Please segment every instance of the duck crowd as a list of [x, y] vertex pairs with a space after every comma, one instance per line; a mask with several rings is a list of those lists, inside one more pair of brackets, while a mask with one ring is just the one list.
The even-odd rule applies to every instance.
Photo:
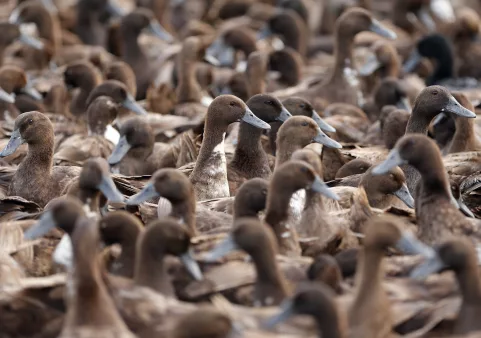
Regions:
[[269, 338], [321, 338], [456, 337], [481, 338], [481, 119], [476, 118], [481, 111], [481, 0], [1, 0], [0, 5], [0, 338]]

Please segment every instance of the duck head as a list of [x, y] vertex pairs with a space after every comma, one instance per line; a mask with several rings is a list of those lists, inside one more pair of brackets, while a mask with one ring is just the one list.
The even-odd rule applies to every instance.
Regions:
[[278, 72], [279, 76], [278, 81], [290, 87], [297, 85], [300, 81], [302, 77], [302, 72], [304, 64], [302, 57], [298, 52], [293, 49], [289, 47], [286, 47], [281, 50], [274, 51], [270, 53], [269, 58], [269, 62], [268, 67], [271, 72], [268, 74], [268, 78], [272, 72]]
[[137, 8], [122, 18], [120, 28], [123, 35], [131, 35], [138, 36], [144, 31], [153, 35], [163, 40], [171, 43], [174, 39], [160, 24], [155, 18], [153, 12], [146, 8]]
[[291, 97], [284, 100], [283, 105], [290, 111], [293, 116], [304, 116], [312, 118], [317, 124], [322, 131], [329, 132], [334, 132], [337, 130], [331, 126], [321, 118], [314, 108], [310, 102], [302, 98], [298, 97]]
[[351, 38], [364, 31], [370, 31], [388, 39], [396, 39], [396, 34], [392, 31], [381, 24], [378, 20], [374, 18], [370, 12], [361, 8], [350, 8], [341, 15], [336, 22], [336, 31], [338, 35]]
[[338, 179], [346, 177], [353, 175], [362, 174], [366, 172], [372, 165], [371, 162], [361, 158], [357, 158], [357, 159], [352, 160], [345, 164], [340, 168], [336, 174], [336, 179]]
[[326, 254], [322, 254], [315, 257], [313, 263], [309, 267], [307, 271], [307, 276], [310, 281], [316, 281], [321, 282], [325, 284], [330, 287], [334, 292], [340, 293], [342, 289], [341, 286], [342, 276], [341, 271], [339, 265], [334, 257], [330, 255]]
[[[452, 48], [447, 38], [440, 34], [431, 34], [420, 39], [403, 66], [404, 73], [412, 72], [422, 60], [424, 58], [434, 59], [438, 61], [442, 61], [443, 64], [439, 64], [438, 68], [442, 66], [446, 73], [445, 77], [453, 77], [452, 63], [453, 63], [452, 57], [453, 53]], [[427, 84], [433, 84], [434, 79], [430, 79], [431, 83]]]
[[14, 128], [7, 146], [0, 152], [0, 157], [4, 157], [13, 154], [18, 148], [18, 147], [24, 143], [28, 143], [29, 145], [42, 145], [49, 142], [53, 144], [54, 133], [52, 123], [46, 116], [39, 112], [30, 112], [19, 115], [15, 121]]
[[99, 73], [96, 68], [91, 62], [84, 60], [68, 64], [63, 74], [64, 84], [69, 88], [79, 88], [91, 90], [101, 83], [101, 78]]
[[93, 100], [99, 96], [107, 96], [111, 98], [119, 105], [139, 115], [146, 115], [147, 113], [135, 100], [131, 93], [129, 93], [127, 87], [122, 83], [118, 81], [114, 80], [107, 80], [93, 89], [88, 98], [86, 103], [90, 104]]
[[359, 74], [363, 76], [368, 76], [374, 73], [379, 70], [383, 73], [384, 76], [391, 76], [398, 77], [401, 66], [401, 63], [397, 52], [393, 44], [389, 43], [388, 41], [378, 40], [371, 47], [372, 54], [368, 57], [365, 63], [361, 66], [359, 70]]
[[4, 22], [0, 24], [0, 28], [3, 33], [0, 39], [0, 45], [2, 49], [6, 47], [15, 41], [19, 41], [27, 45], [40, 50], [44, 48], [44, 43], [38, 39], [34, 37], [30, 36], [20, 29], [19, 25], [11, 23]]
[[265, 94], [258, 94], [251, 97], [246, 103], [250, 110], [256, 114], [256, 116], [267, 123], [277, 121], [283, 122], [292, 116], [288, 110], [278, 99], [271, 95]]
[[108, 64], [104, 72], [105, 78], [108, 80], [116, 80], [123, 83], [128, 89], [129, 93], [131, 93], [134, 98], [137, 92], [136, 83], [136, 79], [135, 74], [132, 69], [127, 63], [123, 61], [118, 60]]
[[245, 54], [246, 58], [258, 48], [256, 46], [255, 33], [248, 28], [243, 27], [242, 29], [238, 28], [232, 28], [225, 31], [206, 49], [205, 60], [216, 66], [220, 66], [229, 67], [233, 65], [235, 60], [235, 55], [237, 51], [241, 51]]
[[260, 178], [255, 178], [249, 180], [242, 184], [236, 194], [234, 202], [234, 215], [236, 218], [243, 217], [257, 217], [259, 212], [265, 209], [266, 205], [266, 201], [268, 189], [269, 184], [267, 180]]
[[85, 162], [79, 177], [79, 187], [83, 189], [101, 191], [110, 202], [119, 203], [124, 202], [124, 197], [117, 189], [110, 175], [108, 163], [104, 158], [91, 158]]
[[401, 81], [395, 78], [389, 77], [383, 79], [375, 89], [374, 94], [374, 101], [377, 107], [381, 108], [388, 105], [391, 105], [409, 112], [411, 111], [411, 107], [408, 96], [407, 91], [405, 87]]
[[343, 148], [340, 144], [326, 135], [319, 127], [317, 123], [312, 118], [304, 116], [293, 116], [283, 123], [283, 124], [279, 130], [277, 138], [277, 143], [278, 149], [282, 149], [281, 144], [287, 142], [294, 142], [299, 144], [301, 149], [311, 143], [319, 143], [331, 148]]
[[0, 99], [6, 102], [11, 103], [15, 102], [15, 94], [26, 94], [36, 100], [42, 100], [42, 96], [34, 87], [32, 82], [28, 78], [24, 70], [18, 67], [11, 65], [7, 66], [0, 67]]
[[157, 171], [152, 177], [151, 181], [145, 185], [145, 186], [138, 194], [131, 196], [127, 202], [128, 205], [137, 205], [152, 198], [161, 196], [171, 201], [182, 201], [188, 198], [193, 192], [193, 188], [187, 176], [178, 170], [170, 168], [165, 168]]
[[70, 196], [66, 196], [52, 201], [46, 208], [38, 221], [24, 233], [24, 238], [27, 240], [32, 240], [40, 237], [46, 234], [47, 232], [56, 227], [61, 229], [69, 234], [73, 233], [76, 222], [80, 219], [86, 216], [81, 203], [78, 199]]
[[101, 238], [105, 244], [110, 245], [121, 243], [127, 240], [135, 242], [138, 236], [143, 230], [144, 227], [141, 221], [133, 215], [127, 212], [119, 210], [111, 212], [104, 216], [99, 222], [99, 227]]
[[467, 7], [463, 7], [456, 12], [457, 16], [455, 29], [456, 33], [455, 35], [457, 39], [462, 38], [466, 38], [475, 41], [479, 39], [479, 26], [480, 18], [477, 12], [471, 8]]
[[125, 123], [123, 123], [120, 129], [120, 137], [119, 141], [108, 159], [109, 165], [114, 165], [118, 163], [129, 153], [136, 158], [145, 158], [151, 154], [155, 141], [154, 134], [150, 126], [140, 117], [129, 118]]
[[108, 139], [107, 126], [113, 122], [117, 118], [118, 112], [118, 106], [110, 97], [104, 96], [99, 96], [88, 106], [87, 111], [87, 121], [89, 133], [93, 134], [102, 135]]

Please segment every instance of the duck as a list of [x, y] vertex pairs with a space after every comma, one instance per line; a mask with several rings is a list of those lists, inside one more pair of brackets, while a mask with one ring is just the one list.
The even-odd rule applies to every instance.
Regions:
[[32, 98], [36, 100], [42, 100], [42, 96], [34, 87], [27, 77], [23, 69], [12, 65], [7, 65], [0, 67], [0, 108], [2, 112], [2, 120], [13, 120], [21, 113], [15, 104], [17, 99], [17, 95], [27, 94]]
[[339, 179], [351, 176], [358, 175], [365, 173], [372, 165], [372, 163], [362, 158], [358, 158], [350, 161], [341, 167], [337, 172], [335, 178]]
[[355, 35], [363, 31], [372, 31], [384, 37], [392, 39], [396, 38], [395, 33], [383, 26], [380, 22], [373, 18], [370, 12], [360, 8], [351, 8], [342, 14], [336, 22], [335, 35], [336, 39], [335, 56], [335, 65], [332, 73], [327, 80], [308, 89], [303, 93], [298, 95], [304, 97], [316, 106], [316, 98], [322, 98], [327, 99], [330, 103], [341, 102], [359, 106], [364, 104], [365, 100], [362, 94], [359, 81], [352, 54], [352, 46]]
[[[231, 195], [234, 195], [241, 183], [248, 179], [258, 177], [267, 179], [271, 174], [268, 157], [263, 148], [261, 142], [262, 130], [245, 122], [240, 123], [237, 145], [232, 160], [228, 163], [227, 171]], [[271, 95], [263, 94], [258, 94], [251, 97], [246, 103], [249, 108], [255, 115], [266, 123], [270, 123], [278, 121], [282, 123], [292, 116], [279, 100]]]
[[424, 135], [418, 134], [409, 134], [402, 137], [391, 151], [385, 161], [375, 167], [371, 172], [375, 175], [384, 174], [395, 166], [406, 164], [413, 166], [420, 174], [421, 178], [417, 187], [416, 198], [416, 216], [419, 229], [418, 236], [422, 241], [430, 245], [435, 245], [454, 235], [463, 236], [478, 237], [477, 226], [467, 220], [457, 206], [453, 204], [451, 190], [442, 160], [441, 153], [435, 142]]
[[236, 331], [234, 324], [228, 315], [212, 308], [204, 306], [187, 314], [178, 320], [173, 331], [172, 337], [177, 338], [193, 338], [201, 336], [206, 336], [214, 338], [222, 338], [234, 334]]
[[19, 115], [15, 121], [13, 132], [7, 145], [0, 153], [0, 158], [13, 154], [23, 142], [28, 144], [28, 154], [18, 167], [10, 183], [8, 191], [9, 196], [16, 195], [35, 202], [41, 206], [45, 206], [52, 198], [60, 196], [65, 187], [76, 177], [80, 174], [80, 168], [63, 166], [53, 166], [54, 133], [52, 123], [46, 116], [39, 112], [34, 111]]
[[481, 77], [478, 65], [477, 60], [480, 55], [479, 45], [475, 42], [479, 37], [479, 24], [480, 16], [472, 8], [466, 7], [462, 7], [456, 13], [457, 17], [456, 22], [454, 25], [453, 33], [454, 37], [453, 41], [457, 58], [459, 62], [459, 66], [457, 69], [459, 77], [472, 77], [478, 79]]
[[118, 133], [111, 125], [117, 117], [118, 111], [117, 105], [111, 98], [104, 96], [99, 96], [88, 107], [86, 113], [87, 135], [78, 133], [65, 139], [58, 145], [54, 155], [54, 163], [57, 165], [72, 165], [81, 166], [88, 158], [97, 157], [107, 158], [110, 154], [115, 143], [119, 142]]
[[268, 67], [270, 72], [275, 75], [279, 74], [278, 77], [270, 76], [267, 82], [267, 88], [268, 92], [272, 92], [283, 89], [295, 86], [301, 83], [304, 69], [304, 62], [299, 52], [289, 47], [285, 47], [282, 49], [273, 51], [269, 54], [268, 63]]
[[20, 29], [20, 25], [15, 23], [6, 22], [2, 22], [0, 25], [0, 29], [4, 32], [4, 36], [0, 42], [0, 64], [4, 66], [6, 48], [11, 44], [16, 41], [18, 41], [26, 45], [40, 50], [44, 48], [44, 43], [40, 40], [34, 37], [27, 34]]
[[[95, 335], [99, 337], [110, 337], [114, 336], [130, 338], [136, 337], [127, 327], [116, 308], [102, 277], [102, 270], [99, 265], [97, 258], [99, 239], [98, 225], [95, 220], [82, 217], [76, 221], [72, 237], [73, 256], [75, 263], [67, 283], [71, 286], [72, 293], [68, 293], [68, 307], [61, 332], [59, 337], [67, 337], [89, 335]], [[86, 309], [90, 309], [88, 313], [84, 313]]]
[[398, 140], [404, 135], [408, 122], [411, 117], [410, 112], [403, 109], [394, 109], [384, 110], [383, 108], [382, 115], [380, 121], [380, 126], [382, 139], [386, 148], [388, 149], [392, 149]]
[[114, 9], [115, 9], [111, 1], [107, 0], [98, 1], [86, 0], [82, 0], [78, 2], [76, 10], [76, 23], [75, 32], [82, 42], [88, 45], [105, 47], [107, 44], [108, 29], [105, 20], [102, 16], [108, 14], [112, 15], [117, 14]]
[[154, 134], [148, 123], [140, 117], [133, 117], [124, 121], [120, 128], [120, 138], [117, 144], [108, 158], [108, 161], [113, 171], [123, 175], [133, 176], [138, 175], [152, 175], [156, 170], [166, 166], [175, 166], [175, 163], [165, 163], [165, 154], [171, 147], [167, 144], [159, 142], [155, 142], [154, 138]]
[[341, 283], [343, 278], [340, 267], [335, 258], [328, 254], [320, 254], [315, 257], [314, 258], [312, 263], [309, 267], [307, 271], [307, 276], [309, 280], [314, 283], [318, 282], [319, 284], [328, 286], [333, 291], [337, 294], [342, 294], [343, 290]]
[[257, 278], [254, 286], [253, 299], [254, 306], [268, 306], [279, 305], [290, 292], [289, 287], [277, 264], [275, 257], [278, 250], [275, 236], [272, 230], [264, 225], [258, 218], [242, 217], [236, 220], [231, 233], [227, 238], [208, 253], [205, 258], [209, 262], [214, 262], [226, 255], [235, 250], [243, 250], [251, 257], [256, 271]]
[[75, 117], [79, 118], [84, 115], [88, 107], [87, 100], [90, 94], [95, 88], [101, 84], [102, 80], [100, 73], [92, 63], [88, 61], [83, 60], [77, 61], [67, 65], [63, 74], [64, 82], [66, 86], [72, 89], [78, 89], [76, 93], [74, 93], [70, 102], [70, 112]]
[[256, 117], [244, 102], [232, 95], [222, 95], [215, 98], [210, 105], [206, 116], [203, 141], [193, 170], [190, 176], [191, 181], [194, 185], [196, 199], [199, 201], [215, 198], [226, 197], [230, 196], [227, 175], [227, 165], [225, 157], [224, 146], [225, 133], [229, 124], [235, 122], [243, 121], [256, 127], [269, 130], [270, 128], [269, 124]]
[[131, 93], [135, 98], [137, 90], [135, 74], [131, 67], [125, 62], [120, 60], [116, 60], [107, 64], [103, 73], [106, 80], [116, 80], [123, 83], [127, 88], [129, 93]]
[[458, 335], [466, 335], [473, 332], [481, 330], [480, 324], [476, 319], [481, 310], [478, 302], [481, 292], [481, 281], [478, 272], [478, 255], [473, 247], [472, 243], [460, 238], [452, 238], [442, 243], [435, 248], [435, 255], [425, 260], [411, 271], [410, 276], [419, 280], [425, 279], [431, 274], [447, 270], [454, 272], [460, 290], [462, 301], [457, 318], [454, 325], [453, 334]]
[[137, 90], [136, 98], [140, 100], [145, 98], [147, 90], [153, 80], [155, 75], [155, 71], [153, 72], [152, 66], [149, 60], [139, 45], [137, 40], [140, 34], [143, 30], [148, 29], [159, 38], [168, 42], [173, 40], [172, 36], [162, 28], [150, 10], [145, 8], [138, 8], [133, 11], [122, 18], [120, 23], [121, 49], [122, 60], [129, 64], [136, 76]]
[[137, 247], [136, 263], [134, 273], [134, 281], [137, 286], [144, 286], [152, 289], [167, 296], [175, 296], [175, 291], [173, 286], [167, 275], [167, 266], [164, 266], [164, 256], [169, 255], [178, 256], [183, 262], [189, 272], [198, 280], [202, 280], [202, 274], [200, 269], [193, 257], [190, 248], [191, 234], [187, 228], [180, 224], [176, 219], [166, 217], [149, 224], [139, 237]]

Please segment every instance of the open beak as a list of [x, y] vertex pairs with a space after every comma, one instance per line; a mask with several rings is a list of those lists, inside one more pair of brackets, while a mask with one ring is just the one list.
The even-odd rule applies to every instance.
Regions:
[[28, 229], [24, 234], [24, 240], [33, 240], [37, 238], [41, 237], [47, 233], [52, 229], [56, 227], [56, 223], [55, 222], [51, 211], [45, 211], [37, 222]]
[[312, 114], [311, 118], [315, 121], [321, 130], [327, 132], [336, 132], [336, 129], [323, 120], [315, 110], [312, 110]]
[[476, 118], [476, 114], [473, 112], [469, 110], [464, 107], [451, 95], [447, 104], [443, 109], [448, 112], [458, 115], [462, 117], [471, 118]]
[[155, 186], [152, 182], [148, 182], [140, 192], [130, 197], [126, 202], [127, 205], [138, 205], [155, 197], [159, 197], [159, 193], [155, 190]]
[[10, 138], [6, 146], [0, 153], [0, 157], [4, 157], [8, 156], [12, 154], [17, 150], [19, 146], [26, 142], [23, 138], [22, 138], [18, 129], [15, 129], [12, 133]]
[[204, 256], [204, 260], [208, 262], [214, 262], [225, 256], [231, 252], [234, 251], [239, 250], [239, 248], [234, 239], [232, 235], [228, 235], [223, 241], [210, 251]]
[[398, 150], [398, 149], [393, 148], [391, 151], [388, 155], [387, 159], [373, 168], [372, 173], [374, 175], [382, 175], [387, 173], [395, 167], [400, 166], [406, 163], [406, 162], [401, 156]]
[[370, 55], [366, 61], [361, 67], [358, 72], [362, 76], [368, 76], [372, 74], [376, 71], [381, 67], [381, 64], [377, 58], [376, 55], [372, 54], [373, 55]]
[[146, 115], [147, 113], [144, 108], [141, 107], [129, 93], [127, 97], [121, 104], [121, 106], [130, 110], [138, 115]]
[[333, 191], [329, 188], [327, 184], [318, 176], [316, 174], [316, 177], [312, 184], [311, 183], [310, 189], [313, 191], [323, 195], [329, 198], [337, 201], [340, 200], [339, 196]]
[[397, 197], [410, 208], [413, 209], [415, 208], [414, 199], [410, 193], [408, 188], [406, 184], [403, 184], [400, 189], [399, 188], [396, 192], [392, 193]]
[[251, 125], [261, 129], [270, 130], [271, 128], [269, 124], [259, 118], [247, 107], [245, 112], [244, 115], [241, 120]]
[[376, 19], [372, 19], [371, 26], [370, 24], [369, 30], [383, 37], [393, 40], [397, 38], [397, 37], [396, 33], [386, 27], [377, 20]]
[[191, 276], [196, 280], [199, 281], [203, 279], [203, 276], [200, 268], [198, 264], [195, 260], [194, 258], [191, 250], [187, 251], [187, 252], [180, 256], [180, 258], [182, 262]]
[[288, 118], [292, 117], [291, 113], [283, 106], [282, 105], [282, 110], [280, 114], [276, 119], [278, 121], [285, 122]]
[[318, 132], [318, 134], [314, 137], [313, 141], [324, 145], [330, 148], [333, 148], [338, 149], [342, 148], [342, 145], [336, 141], [327, 136], [319, 127]]
[[104, 174], [99, 185], [97, 187], [110, 202], [116, 203], [120, 203], [124, 202], [124, 198], [122, 194], [120, 193], [115, 185], [115, 184], [110, 176]]
[[114, 165], [120, 162], [128, 152], [131, 148], [131, 145], [129, 144], [125, 135], [123, 135], [119, 140], [111, 155], [109, 156], [108, 161], [109, 165]]

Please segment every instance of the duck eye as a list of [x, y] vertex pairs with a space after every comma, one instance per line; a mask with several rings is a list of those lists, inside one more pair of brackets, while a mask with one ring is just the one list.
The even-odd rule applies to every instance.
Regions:
[[390, 174], [389, 176], [392, 180], [393, 179], [395, 178], [394, 175], [394, 174]]
[[438, 90], [437, 92], [436, 90], [432, 92], [433, 95], [437, 95], [438, 94]]
[[28, 122], [29, 125], [32, 125], [33, 123], [33, 119], [29, 119]]
[[269, 105], [273, 105], [273, 101], [265, 101], [265, 104]]
[[233, 101], [232, 101], [228, 104], [233, 107], [237, 104]]
[[301, 172], [306, 173], [308, 171], [306, 167], [301, 167], [300, 171], [301, 169]]
[[305, 108], [305, 104], [300, 104], [299, 107], [303, 109]]
[[302, 122], [302, 126], [308, 126], [308, 122]]

